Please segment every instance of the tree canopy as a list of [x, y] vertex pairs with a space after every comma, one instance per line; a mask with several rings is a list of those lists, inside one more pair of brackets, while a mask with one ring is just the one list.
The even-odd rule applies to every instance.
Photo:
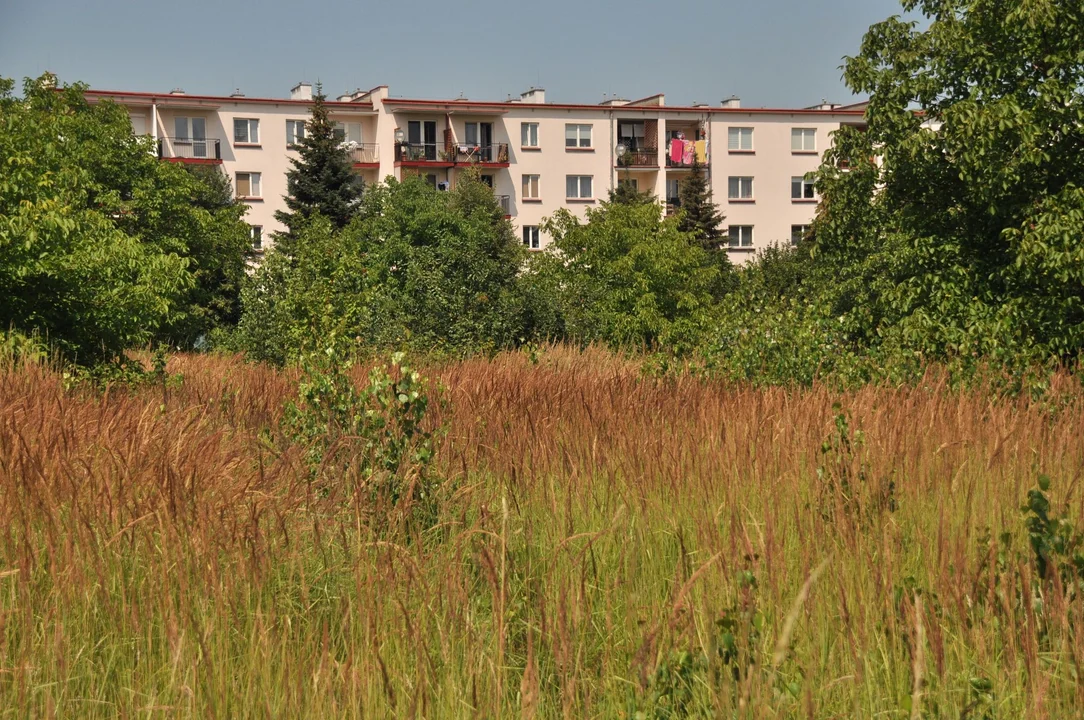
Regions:
[[0, 296], [0, 326], [27, 334], [38, 334], [70, 357], [87, 362], [118, 357], [127, 349], [158, 336], [186, 342], [237, 312], [234, 306], [248, 245], [246, 225], [240, 220], [244, 208], [211, 200], [213, 189], [181, 167], [159, 161], [149, 138], [134, 136], [127, 111], [111, 102], [87, 103], [82, 85], [58, 88], [52, 75], [25, 81], [22, 99], [14, 96], [14, 81], [0, 79], [0, 167], [5, 168], [0, 184]]

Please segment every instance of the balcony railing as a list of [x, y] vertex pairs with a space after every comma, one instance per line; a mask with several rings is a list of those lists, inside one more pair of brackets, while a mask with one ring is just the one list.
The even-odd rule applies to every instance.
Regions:
[[658, 150], [636, 149], [628, 149], [618, 160], [619, 167], [654, 167], [659, 167]]
[[509, 163], [509, 147], [507, 143], [498, 143], [487, 145], [482, 145], [466, 143], [459, 143], [454, 146], [455, 154], [455, 162], [460, 163]]
[[509, 195], [495, 195], [497, 200], [502, 209], [505, 216], [511, 216], [511, 199]]
[[343, 149], [345, 149], [354, 164], [375, 164], [379, 163], [379, 146], [375, 143], [363, 143], [349, 142], [342, 145]]
[[158, 139], [158, 158], [163, 159], [185, 159], [222, 161], [220, 140], [216, 139], [173, 138], [163, 136]]
[[401, 143], [396, 145], [396, 162], [433, 162], [437, 161], [441, 154], [444, 154], [441, 146], [435, 143]]
[[671, 197], [666, 199], [666, 215], [669, 216], [674, 214], [680, 210], [681, 206], [680, 198], [676, 197]]

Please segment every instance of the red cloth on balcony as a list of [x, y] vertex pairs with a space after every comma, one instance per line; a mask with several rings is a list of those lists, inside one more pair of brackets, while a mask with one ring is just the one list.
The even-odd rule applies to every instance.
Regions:
[[671, 141], [670, 154], [671, 162], [675, 164], [681, 164], [683, 159], [685, 143], [683, 140], [675, 138]]

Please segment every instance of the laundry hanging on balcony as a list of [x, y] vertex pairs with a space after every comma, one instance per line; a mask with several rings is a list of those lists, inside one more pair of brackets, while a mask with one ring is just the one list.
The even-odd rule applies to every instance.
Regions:
[[680, 165], [683, 161], [686, 143], [683, 139], [675, 137], [671, 141], [669, 155], [672, 164]]

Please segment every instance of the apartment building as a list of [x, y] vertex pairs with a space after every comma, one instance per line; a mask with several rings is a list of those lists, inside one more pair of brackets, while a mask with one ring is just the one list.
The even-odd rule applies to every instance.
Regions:
[[[655, 194], [671, 213], [679, 209], [678, 185], [697, 164], [709, 178], [714, 197], [727, 219], [730, 257], [740, 263], [770, 244], [787, 244], [801, 236], [813, 218], [818, 200], [809, 178], [831, 142], [831, 133], [844, 124], [863, 125], [864, 107], [824, 104], [802, 109], [743, 108], [736, 97], [715, 106], [670, 107], [662, 94], [634, 101], [613, 98], [597, 105], [550, 103], [538, 87], [502, 102], [395, 98], [384, 86], [331, 98], [327, 104], [356, 170], [369, 183], [418, 173], [437, 188], [452, 188], [467, 169], [478, 168], [528, 248], [543, 249], [549, 240], [540, 229], [543, 219], [563, 208], [582, 216], [622, 181]], [[190, 95], [178, 90], [163, 94], [90, 90], [87, 95], [91, 102], [107, 98], [127, 106], [135, 132], [153, 136], [163, 161], [219, 165], [232, 181], [238, 196], [248, 205], [254, 240], [266, 247], [272, 234], [280, 228], [273, 215], [282, 207], [294, 140], [303, 135], [312, 99], [312, 86], [302, 82], [284, 99]]]

